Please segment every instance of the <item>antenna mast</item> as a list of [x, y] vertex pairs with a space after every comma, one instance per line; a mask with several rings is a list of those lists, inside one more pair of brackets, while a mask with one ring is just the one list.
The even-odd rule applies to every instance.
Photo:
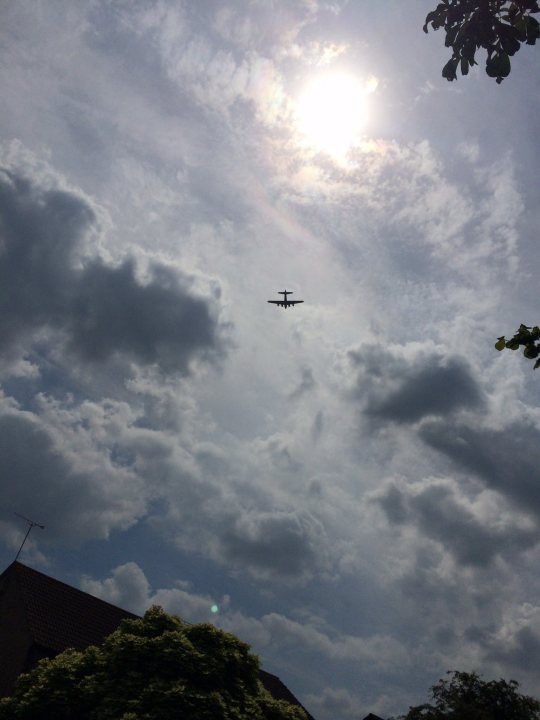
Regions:
[[36, 526], [41, 529], [45, 529], [45, 526], [30, 519], [16, 512], [14, 514], [19, 517], [25, 520], [29, 525], [27, 531], [20, 547], [14, 560], [14, 562], [17, 560], [28, 537], [32, 528]]

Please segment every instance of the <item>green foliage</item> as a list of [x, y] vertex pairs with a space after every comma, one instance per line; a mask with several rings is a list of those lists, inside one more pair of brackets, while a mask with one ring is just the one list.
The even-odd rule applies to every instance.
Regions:
[[209, 624], [188, 625], [176, 617], [166, 614], [161, 608], [152, 607], [141, 620], [127, 620], [98, 647], [91, 647], [82, 652], [68, 650], [49, 660], [42, 660], [33, 671], [20, 677], [12, 697], [0, 699], [0, 720], [150, 720], [305, 720], [305, 714], [300, 708], [272, 698], [259, 681], [259, 661], [246, 644]]
[[410, 708], [402, 720], [540, 720], [540, 702], [533, 698], [518, 693], [519, 684], [513, 680], [484, 681], [476, 672], [469, 673], [453, 671], [449, 680], [442, 679], [431, 688], [433, 704], [426, 704]]
[[[523, 354], [528, 359], [536, 359], [540, 355], [540, 328], [537, 326], [532, 327], [521, 324], [518, 330], [513, 337], [508, 340], [503, 336], [499, 337], [495, 344], [495, 348], [500, 351], [506, 348], [515, 351], [521, 346], [524, 346]], [[533, 369], [540, 367], [540, 359], [537, 359], [535, 363]]]
[[471, 66], [477, 64], [475, 57], [477, 49], [483, 48], [487, 51], [486, 72], [499, 83], [510, 74], [511, 68], [510, 58], [520, 49], [523, 43], [534, 45], [540, 36], [540, 24], [532, 14], [540, 11], [538, 0], [443, 0], [426, 17], [423, 29], [427, 34], [429, 24], [435, 30], [443, 28], [446, 34], [445, 46], [452, 48], [452, 56], [443, 68], [442, 75], [449, 81], [456, 80], [458, 67], [463, 75], [467, 75]]

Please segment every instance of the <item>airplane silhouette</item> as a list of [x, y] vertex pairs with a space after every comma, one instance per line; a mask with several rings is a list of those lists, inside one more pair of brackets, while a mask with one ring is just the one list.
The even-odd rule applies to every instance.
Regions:
[[282, 307], [286, 309], [290, 306], [294, 306], [295, 304], [299, 304], [305, 302], [302, 300], [288, 300], [287, 296], [294, 293], [292, 291], [288, 291], [284, 290], [285, 291], [278, 291], [278, 294], [284, 295], [284, 300], [269, 300], [266, 302], [270, 303], [275, 304]]

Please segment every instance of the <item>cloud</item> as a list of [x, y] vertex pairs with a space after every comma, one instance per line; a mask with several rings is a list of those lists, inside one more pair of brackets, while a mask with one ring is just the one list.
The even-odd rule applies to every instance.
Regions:
[[215, 299], [198, 296], [193, 292], [191, 280], [172, 268], [156, 263], [150, 265], [144, 279], [139, 279], [134, 259], [126, 259], [118, 265], [107, 264], [100, 256], [84, 256], [84, 242], [96, 229], [96, 214], [87, 200], [75, 192], [41, 187], [7, 168], [0, 172], [0, 284], [2, 288], [0, 307], [0, 350], [5, 357], [19, 345], [40, 337], [63, 345], [70, 354], [90, 364], [102, 364], [116, 357], [145, 366], [154, 365], [165, 372], [188, 373], [192, 362], [199, 358], [210, 359], [221, 356], [224, 352]]
[[113, 569], [111, 576], [102, 580], [98, 580], [85, 575], [81, 578], [80, 586], [82, 590], [102, 599], [141, 615], [152, 605], [159, 605], [169, 612], [177, 615], [190, 622], [206, 622], [212, 617], [211, 608], [216, 600], [184, 590], [182, 581], [177, 582], [178, 587], [159, 589], [153, 592], [144, 572], [136, 562], [130, 561]]
[[[278, 466], [269, 468], [266, 445], [259, 446], [256, 458], [244, 457], [245, 448], [227, 448], [227, 452], [209, 442], [193, 445], [188, 439], [178, 438], [175, 434], [143, 428], [133, 419], [128, 427], [105, 431], [104, 443], [113, 442], [115, 454], [126, 459], [156, 498], [161, 498], [165, 504], [149, 518], [150, 525], [184, 552], [200, 554], [226, 567], [261, 578], [290, 583], [305, 583], [328, 565], [328, 539], [323, 523], [306, 509], [294, 509], [290, 500], [277, 486], [265, 487], [265, 479], [276, 472], [291, 473], [291, 459], [285, 448], [270, 446], [271, 459]], [[98, 426], [105, 422], [98, 418]]]
[[[267, 613], [258, 618], [244, 614], [230, 607], [230, 599], [227, 595], [220, 599], [191, 592], [184, 587], [185, 583], [179, 580], [176, 587], [159, 589], [152, 591], [143, 571], [134, 561], [115, 568], [109, 578], [96, 580], [84, 575], [81, 581], [82, 589], [110, 602], [124, 601], [126, 609], [141, 613], [152, 604], [159, 604], [167, 611], [177, 614], [184, 619], [191, 622], [212, 621], [249, 642], [257, 642], [259, 649], [263, 647], [276, 649], [280, 647], [291, 646], [304, 652], [315, 653], [328, 660], [355, 662], [380, 668], [398, 666], [406, 660], [405, 650], [398, 641], [388, 636], [375, 634], [364, 637], [324, 632], [317, 628], [313, 622], [302, 623], [278, 613]], [[211, 609], [214, 604], [218, 606], [218, 613], [212, 613]]]
[[148, 602], [150, 587], [149, 583], [142, 569], [134, 562], [129, 562], [114, 569], [112, 576], [101, 581], [92, 579], [88, 576], [83, 576], [80, 583], [81, 589], [88, 593], [120, 607], [138, 613], [143, 613], [148, 606]]
[[355, 150], [348, 166], [339, 168], [325, 158], [298, 158], [298, 171], [292, 174], [289, 165], [283, 175], [280, 192], [301, 218], [303, 227], [326, 237], [343, 255], [350, 274], [356, 277], [365, 302], [377, 296], [377, 308], [372, 310], [387, 339], [402, 338], [403, 331], [414, 338], [439, 337], [445, 346], [449, 338], [441, 333], [440, 317], [483, 317], [500, 307], [500, 286], [514, 276], [517, 266], [517, 240], [523, 212], [523, 204], [510, 159], [471, 169], [468, 161], [460, 160], [459, 168], [450, 169], [440, 153], [427, 141], [407, 145], [370, 138]]
[[311, 571], [324, 560], [322, 556], [325, 536], [324, 528], [320, 522], [307, 511], [277, 511], [275, 512], [245, 512], [238, 516], [233, 524], [222, 533], [221, 538], [223, 555], [236, 565], [247, 565], [255, 572], [264, 575], [276, 575], [293, 579], [300, 579]]
[[498, 642], [493, 644], [486, 653], [486, 659], [500, 663], [512, 671], [514, 668], [518, 668], [522, 671], [531, 672], [531, 668], [537, 667], [540, 660], [540, 632], [538, 628], [534, 629], [528, 626], [518, 629], [509, 642], [503, 643]]
[[445, 356], [432, 352], [419, 351], [406, 353], [401, 349], [386, 350], [378, 345], [367, 345], [348, 353], [355, 377], [353, 395], [362, 401], [364, 415], [374, 420], [395, 422], [400, 424], [414, 423], [428, 416], [445, 416], [462, 409], [477, 409], [483, 405], [483, 395], [468, 363], [462, 358], [455, 356]]
[[251, 13], [247, 14], [244, 7], [235, 7], [231, 4], [219, 7], [215, 13], [214, 26], [223, 38], [239, 47], [264, 48], [269, 52], [290, 47], [303, 27], [314, 19], [318, 9], [318, 2], [314, 0], [279, 0], [269, 7], [263, 4], [253, 8]]
[[317, 385], [314, 378], [312, 369], [306, 366], [301, 369], [301, 379], [296, 388], [289, 393], [289, 398], [292, 400], [297, 400], [310, 391]]
[[535, 669], [540, 661], [540, 608], [532, 603], [526, 602], [508, 606], [503, 613], [499, 623], [494, 627], [471, 626], [468, 631], [471, 638], [480, 644], [484, 660], [497, 668], [498, 672], [515, 674], [517, 670], [529, 680], [533, 692], [537, 681]]
[[314, 443], [318, 442], [324, 429], [324, 413], [319, 410], [316, 414], [311, 427], [311, 436]]
[[311, 694], [306, 697], [306, 704], [319, 720], [334, 720], [334, 718], [350, 718], [353, 720], [363, 717], [367, 714], [362, 704], [346, 690], [342, 688], [325, 687], [319, 695]]
[[[280, 12], [266, 10], [260, 5], [258, 18], [256, 9], [247, 17], [244, 11], [238, 12], [231, 7], [208, 7], [201, 13], [192, 14], [189, 10], [168, 7], [163, 13], [143, 12], [134, 22], [141, 33], [151, 34], [165, 73], [184, 93], [188, 92], [200, 104], [226, 116], [248, 107], [248, 115], [270, 125], [279, 120], [287, 110], [288, 101], [283, 89], [283, 79], [272, 57], [275, 42], [281, 46], [288, 31], [285, 6]], [[270, 44], [264, 50], [260, 45], [264, 36]], [[202, 16], [206, 16], [208, 23], [201, 25]], [[214, 33], [209, 36], [208, 27], [213, 27]], [[257, 49], [252, 48], [256, 38]]]
[[420, 429], [419, 434], [423, 441], [450, 459], [452, 463], [463, 471], [471, 472], [483, 481], [486, 487], [496, 491], [528, 513], [540, 518], [540, 485], [537, 478], [540, 465], [540, 431], [528, 421], [514, 421], [503, 429], [493, 429], [479, 426], [471, 427], [463, 422], [434, 420], [425, 423]]
[[372, 498], [383, 510], [389, 522], [396, 526], [411, 526], [424, 536], [441, 544], [443, 548], [451, 553], [459, 564], [486, 568], [497, 556], [512, 557], [515, 553], [534, 547], [540, 538], [540, 530], [529, 523], [520, 525], [516, 520], [502, 514], [494, 517], [490, 512], [491, 508], [483, 506], [481, 497], [475, 504], [466, 498], [456, 482], [439, 479], [428, 479], [413, 484], [391, 481], [381, 490], [373, 494]]
[[135, 523], [146, 511], [147, 494], [143, 482], [129, 469], [116, 464], [82, 428], [56, 427], [50, 424], [47, 417], [41, 417], [34, 413], [22, 411], [3, 398], [0, 404], [0, 472], [3, 479], [0, 490], [0, 502], [5, 511], [20, 512], [45, 525], [46, 529], [40, 538], [45, 544], [68, 540], [77, 544], [91, 538], [107, 538], [113, 529], [126, 529]]
[[306, 650], [318, 653], [325, 657], [333, 660], [358, 662], [381, 668], [386, 668], [398, 666], [406, 662], [407, 654], [405, 649], [395, 637], [377, 634], [364, 637], [348, 635], [333, 637], [321, 631], [312, 625], [300, 623], [278, 614], [272, 613], [262, 617], [262, 622], [274, 638], [279, 638], [282, 644], [298, 643]]
[[318, 720], [348, 720], [358, 720], [367, 716], [371, 713], [378, 717], [389, 717], [392, 710], [398, 705], [405, 708], [411, 699], [393, 688], [391, 694], [387, 689], [373, 702], [367, 703], [359, 698], [359, 693], [366, 690], [363, 682], [356, 682], [353, 687], [355, 692], [351, 692], [341, 687], [324, 687], [320, 693], [306, 695], [304, 703]]

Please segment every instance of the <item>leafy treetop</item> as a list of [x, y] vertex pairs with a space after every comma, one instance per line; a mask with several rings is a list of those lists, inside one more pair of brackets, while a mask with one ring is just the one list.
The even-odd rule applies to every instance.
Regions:
[[[500, 351], [506, 348], [515, 351], [521, 346], [524, 346], [523, 354], [528, 359], [536, 359], [540, 354], [540, 328], [537, 326], [532, 327], [521, 324], [518, 331], [508, 340], [503, 336], [499, 337], [495, 344], [495, 348]], [[540, 368], [540, 359], [537, 359], [532, 369]]]
[[160, 607], [152, 607], [140, 620], [127, 620], [98, 647], [90, 647], [83, 651], [67, 650], [52, 659], [42, 660], [34, 670], [20, 677], [12, 697], [0, 699], [0, 720], [142, 720], [305, 720], [305, 714], [301, 708], [274, 699], [259, 681], [259, 661], [246, 644], [209, 624], [188, 625], [176, 617], [166, 614]]
[[531, 697], [518, 693], [519, 684], [513, 680], [484, 681], [477, 673], [451, 671], [449, 680], [441, 679], [431, 689], [433, 703], [412, 707], [402, 720], [540, 720], [540, 702]]
[[426, 17], [423, 29], [427, 34], [429, 24], [435, 30], [443, 27], [446, 33], [445, 46], [452, 48], [452, 56], [443, 68], [442, 75], [449, 81], [456, 80], [458, 65], [463, 75], [468, 75], [469, 67], [477, 64], [475, 54], [478, 49], [483, 48], [487, 51], [486, 72], [499, 83], [509, 75], [511, 68], [510, 57], [518, 51], [523, 43], [534, 45], [540, 36], [540, 23], [530, 14], [540, 12], [539, 0], [443, 0]]

